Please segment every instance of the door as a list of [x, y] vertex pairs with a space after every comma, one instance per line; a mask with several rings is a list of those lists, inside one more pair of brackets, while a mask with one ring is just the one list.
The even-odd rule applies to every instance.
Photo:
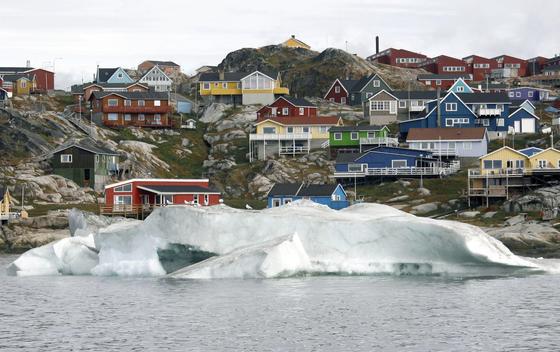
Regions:
[[521, 132], [524, 133], [535, 133], [535, 126], [534, 119], [522, 119], [521, 122]]
[[91, 169], [84, 169], [84, 187], [89, 187], [90, 185], [91, 173]]
[[397, 102], [395, 101], [390, 101], [390, 107], [389, 105], [390, 109], [390, 114], [396, 114], [397, 110]]
[[520, 121], [514, 121], [514, 132], [517, 133], [521, 133], [521, 125]]

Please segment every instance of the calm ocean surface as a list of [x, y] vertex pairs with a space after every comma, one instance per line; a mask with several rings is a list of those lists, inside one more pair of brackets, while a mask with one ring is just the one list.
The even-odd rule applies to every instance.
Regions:
[[0, 351], [307, 351], [560, 351], [560, 275], [533, 275], [529, 276], [475, 279], [449, 279], [434, 277], [398, 277], [384, 276], [362, 277], [313, 277], [270, 280], [244, 280], [184, 281], [156, 278], [82, 277], [72, 276], [19, 278], [6, 276], [4, 267], [17, 256], [0, 256]]

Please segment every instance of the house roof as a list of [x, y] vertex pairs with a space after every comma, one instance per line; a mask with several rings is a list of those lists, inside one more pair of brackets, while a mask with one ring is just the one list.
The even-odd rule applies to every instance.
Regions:
[[29, 67], [0, 67], [0, 72], [12, 72], [17, 73], [33, 70], [33, 68]]
[[300, 40], [295, 37], [295, 35], [293, 35], [285, 41], [282, 43], [285, 43], [291, 40], [293, 40], [297, 42], [301, 45], [303, 46], [310, 47], [309, 45]]
[[508, 94], [505, 92], [495, 92], [491, 93], [455, 93], [464, 103], [497, 103], [510, 104], [510, 100]]
[[206, 187], [195, 185], [139, 185], [138, 188], [154, 193], [159, 194], [183, 194], [204, 193], [208, 193], [219, 194], [220, 192], [216, 190]]
[[177, 64], [172, 61], [168, 61], [150, 60], [146, 60], [146, 61], [151, 63], [155, 65], [166, 66], [170, 66], [179, 67], [181, 66]]
[[456, 79], [461, 78], [464, 80], [472, 80], [472, 75], [468, 74], [419, 74], [417, 77], [418, 80], [458, 80]]
[[297, 107], [316, 107], [312, 103], [307, 100], [303, 98], [299, 98], [288, 96], [283, 96], [276, 99], [283, 99], [287, 101], [291, 104]]
[[379, 125], [350, 125], [348, 126], [334, 126], [329, 129], [330, 132], [344, 132], [363, 131], [378, 131], [388, 127], [384, 125], [383, 126]]
[[363, 152], [361, 153], [339, 153], [336, 158], [336, 163], [341, 163], [352, 162], [364, 155], [367, 153]]
[[518, 152], [520, 152], [530, 157], [535, 154], [542, 152], [543, 150], [542, 148], [534, 147], [529, 147], [527, 148], [526, 148], [518, 150]]
[[213, 82], [217, 81], [232, 82], [240, 81], [240, 80], [248, 75], [247, 73], [243, 72], [224, 72], [224, 78], [220, 80], [220, 76], [219, 72], [205, 72], [200, 74], [199, 81], [206, 81]]
[[13, 82], [23, 78], [29, 80], [31, 80], [30, 79], [27, 74], [6, 74], [8, 75], [4, 75], [2, 79], [6, 82]]
[[[489, 83], [488, 85], [488, 89], [504, 89], [508, 88], [508, 85], [504, 83]], [[478, 89], [479, 85], [482, 90], [485, 90], [487, 88], [487, 84], [485, 82], [479, 83], [473, 83], [471, 82], [467, 84], [472, 88], [477, 89]]]
[[359, 81], [360, 80], [340, 80], [339, 78], [339, 81], [347, 92], [350, 92]]
[[277, 116], [273, 117], [263, 117], [257, 119], [257, 124], [267, 121], [272, 121], [282, 125], [336, 125], [341, 118], [336, 116]]
[[482, 127], [472, 128], [457, 128], [448, 127], [444, 128], [412, 128], [408, 130], [407, 141], [435, 141], [440, 140], [444, 141], [465, 140], [483, 140], [486, 134], [486, 129]]
[[175, 184], [181, 182], [205, 182], [205, 183], [209, 182], [209, 179], [177, 179], [151, 178], [135, 178], [122, 181], [107, 185], [103, 188], [107, 189], [135, 182], [137, 183], [146, 182], [151, 182], [168, 183], [170, 182]]
[[98, 77], [96, 77], [96, 81], [99, 82], [105, 82], [119, 69], [117, 68], [99, 68], [98, 71]]
[[67, 149], [71, 147], [75, 147], [91, 152], [95, 154], [108, 155], [118, 155], [120, 154], [103, 146], [97, 143], [90, 138], [86, 138], [81, 140], [72, 140], [65, 143], [51, 151], [50, 154], [55, 154], [59, 152]]
[[508, 150], [519, 155], [526, 157], [527, 155], [516, 150], [508, 146], [504, 146], [487, 154], [480, 157], [478, 158], [481, 159], [482, 159], [494, 154], [503, 150]]
[[339, 184], [308, 184], [308, 185], [300, 183], [276, 183], [271, 189], [268, 194], [268, 196], [299, 196], [303, 197], [324, 196], [331, 196], [335, 191]]
[[95, 91], [91, 96], [95, 99], [101, 99], [107, 96], [112, 95], [117, 95], [130, 100], [168, 100], [168, 94], [164, 92], [147, 91], [145, 92], [115, 92], [99, 91]]
[[410, 98], [411, 99], [431, 99], [429, 100], [437, 99], [437, 91], [433, 90], [429, 90], [425, 91], [395, 91], [391, 92], [394, 96], [401, 100]]

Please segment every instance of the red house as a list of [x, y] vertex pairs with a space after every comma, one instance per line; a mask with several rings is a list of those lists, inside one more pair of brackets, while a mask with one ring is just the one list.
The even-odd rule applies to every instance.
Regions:
[[517, 69], [517, 76], [522, 77], [526, 76], [527, 70], [527, 61], [522, 59], [506, 55], [501, 55], [493, 58], [498, 64], [498, 68], [504, 68]]
[[472, 75], [468, 74], [421, 74], [417, 76], [417, 80], [421, 82], [427, 86], [429, 86], [435, 89], [439, 88], [443, 90], [448, 90], [460, 77], [466, 82], [472, 81]]
[[265, 118], [281, 116], [317, 116], [317, 107], [305, 99], [301, 98], [285, 97], [280, 97], [272, 103], [263, 107], [257, 111], [257, 118]]
[[325, 95], [323, 99], [342, 104], [350, 104], [350, 93], [355, 84], [359, 81], [357, 80], [348, 80], [350, 79], [344, 80], [336, 79], [331, 86]]
[[536, 56], [538, 57], [534, 57], [527, 60], [527, 70], [526, 75], [529, 76], [537, 75], [542, 73], [542, 69], [546, 64], [549, 60], [550, 59], [540, 56]]
[[221, 203], [221, 196], [220, 192], [209, 187], [209, 179], [132, 179], [105, 186], [105, 204], [101, 206], [101, 214], [116, 215], [114, 214], [139, 216], [151, 212], [155, 207], [176, 205], [189, 206], [209, 206], [216, 205]]
[[492, 70], [498, 68], [498, 64], [495, 60], [475, 55], [471, 55], [462, 59], [467, 65], [467, 69], [466, 73], [472, 74], [474, 81], [482, 81], [489, 77]]
[[34, 92], [45, 93], [49, 91], [54, 91], [54, 72], [43, 69], [38, 68], [36, 69], [31, 69], [25, 72], [30, 78], [32, 80], [31, 76], [35, 76], [35, 81], [36, 83]]
[[443, 74], [460, 73], [464, 74], [467, 73], [467, 64], [462, 60], [444, 55], [441, 55], [434, 58], [426, 60], [419, 65], [419, 67], [424, 69], [435, 74]]
[[417, 68], [421, 63], [425, 62], [428, 58], [426, 55], [403, 49], [388, 48], [380, 52], [370, 56], [366, 58], [369, 62], [380, 63], [395, 66], [409, 68]]

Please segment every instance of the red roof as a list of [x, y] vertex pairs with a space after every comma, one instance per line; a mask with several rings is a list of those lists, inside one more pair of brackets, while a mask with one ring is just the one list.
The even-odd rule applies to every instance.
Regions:
[[411, 128], [408, 133], [407, 137], [407, 141], [435, 141], [439, 139], [443, 141], [464, 140], [482, 140], [486, 133], [486, 129], [482, 127], [470, 128], [455, 128], [447, 127], [445, 128]]
[[264, 117], [256, 119], [258, 124], [267, 120], [273, 121], [283, 125], [337, 125], [340, 119], [339, 117], [333, 116], [278, 116], [274, 117]]

